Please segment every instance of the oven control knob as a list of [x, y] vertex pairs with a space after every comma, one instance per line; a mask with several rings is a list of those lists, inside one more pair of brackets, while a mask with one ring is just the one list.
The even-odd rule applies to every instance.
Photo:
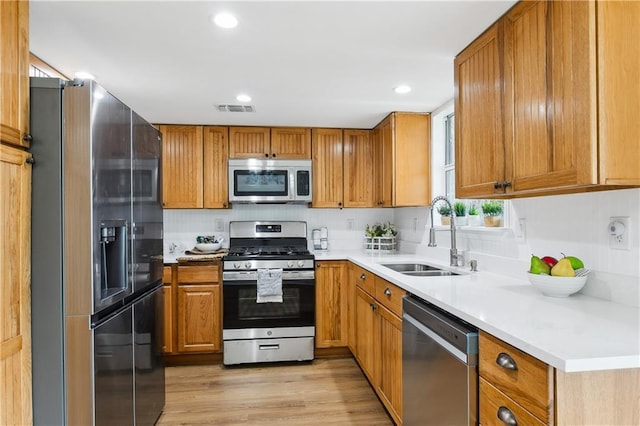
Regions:
[[298, 263], [298, 267], [302, 268], [304, 265], [304, 260], [298, 260], [297, 265]]
[[239, 269], [241, 266], [242, 265], [238, 262], [236, 262], [233, 264], [234, 268], [235, 269]]
[[251, 267], [251, 262], [245, 262], [245, 269], [250, 269]]
[[291, 260], [290, 259], [287, 263], [287, 267], [290, 268], [292, 268], [294, 266], [294, 262]]

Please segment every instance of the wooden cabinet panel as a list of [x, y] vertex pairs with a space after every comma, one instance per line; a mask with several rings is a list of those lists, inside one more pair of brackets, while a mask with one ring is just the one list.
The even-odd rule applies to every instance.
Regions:
[[345, 129], [343, 132], [343, 182], [344, 207], [370, 207], [374, 206], [373, 186], [374, 182], [373, 175], [374, 171], [373, 164], [373, 141], [371, 137], [371, 131], [367, 130], [357, 130]]
[[635, 1], [623, 2], [615, 2], [599, 1], [597, 5], [597, 51], [598, 121], [600, 168], [600, 183], [612, 185], [640, 185], [640, 121], [637, 116], [640, 109], [640, 43], [636, 42], [640, 39], [640, 2]]
[[311, 128], [288, 128], [276, 127], [271, 129], [271, 151], [272, 157], [283, 159], [311, 159]]
[[204, 126], [203, 145], [203, 208], [226, 208], [229, 206], [228, 201], [228, 159], [229, 155], [228, 138], [228, 128], [217, 126]]
[[203, 208], [203, 126], [185, 126], [163, 125], [159, 127], [163, 135], [163, 208]]
[[537, 418], [514, 401], [482, 378], [480, 378], [479, 391], [479, 422], [484, 426], [503, 426], [508, 423], [501, 420], [498, 414], [501, 410], [503, 411], [508, 410], [509, 414], [518, 424], [523, 425], [542, 426], [547, 424]]
[[229, 158], [271, 158], [270, 139], [270, 128], [266, 127], [229, 127]]
[[32, 420], [31, 336], [30, 255], [31, 167], [26, 161], [31, 155], [23, 150], [0, 144], [0, 248], [0, 326], [0, 424], [30, 424]]
[[18, 146], [29, 147], [29, 142], [23, 138], [29, 131], [29, 2], [24, 0], [4, 1], [0, 2], [0, 63], [0, 141]]
[[343, 135], [341, 129], [326, 129], [316, 128], [312, 130], [312, 171], [313, 177], [312, 186], [313, 196], [312, 207], [342, 207], [343, 193]]
[[555, 2], [540, 1], [519, 3], [507, 13], [504, 20], [505, 62], [505, 126], [512, 131], [505, 132], [507, 174], [514, 192], [538, 189], [597, 183], [596, 119], [595, 42], [595, 5], [591, 2]]
[[355, 347], [356, 349], [355, 356], [360, 366], [371, 383], [375, 384], [377, 376], [376, 369], [376, 349], [377, 345], [376, 330], [376, 322], [377, 318], [374, 309], [375, 305], [374, 300], [370, 295], [358, 287], [356, 291], [355, 314], [356, 338]]
[[[547, 364], [513, 347], [486, 333], [480, 332], [479, 337], [479, 374], [497, 388], [544, 422], [548, 422], [551, 417], [550, 413], [553, 409], [553, 371]], [[510, 358], [517, 365], [517, 369], [505, 368], [498, 363], [499, 359], [505, 359]]]
[[214, 283], [219, 282], [219, 271], [220, 269], [218, 265], [204, 265], [200, 266], [178, 266], [178, 281], [180, 284], [187, 283]]
[[498, 24], [491, 27], [454, 59], [454, 80], [458, 91], [455, 100], [455, 129], [456, 145], [455, 154], [456, 174], [455, 179], [457, 197], [478, 197], [502, 191], [493, 187], [495, 183], [504, 180], [504, 145], [502, 109], [502, 90], [501, 57], [499, 53]]
[[430, 204], [430, 160], [431, 120], [429, 114], [417, 113], [393, 112], [374, 129], [377, 134], [374, 159], [376, 166], [375, 170], [377, 186], [374, 196], [374, 204], [378, 206], [424, 206]]
[[187, 285], [180, 284], [178, 288], [178, 352], [193, 352], [216, 351], [221, 349], [220, 318], [220, 285], [199, 284]]
[[378, 344], [379, 372], [378, 381], [376, 385], [379, 394], [383, 402], [391, 414], [396, 424], [402, 424], [402, 322], [401, 318], [383, 306], [379, 305], [376, 310], [379, 318], [378, 326], [379, 346]]
[[172, 285], [164, 285], [163, 288], [164, 305], [163, 314], [163, 342], [162, 353], [172, 353], [174, 350], [174, 338], [173, 327], [176, 322], [174, 316], [174, 311], [173, 307], [174, 303]]
[[347, 321], [348, 309], [348, 297], [347, 266], [345, 261], [323, 261], [316, 264], [316, 347], [320, 348], [335, 347], [343, 347], [347, 345], [348, 337], [348, 325]]

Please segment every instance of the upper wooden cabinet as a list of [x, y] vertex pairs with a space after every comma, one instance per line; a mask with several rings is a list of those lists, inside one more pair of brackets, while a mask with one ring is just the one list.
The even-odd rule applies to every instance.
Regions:
[[374, 205], [382, 207], [424, 206], [429, 204], [431, 200], [430, 183], [430, 162], [431, 120], [429, 114], [419, 113], [393, 112], [373, 130], [375, 171], [375, 184]]
[[229, 127], [229, 158], [259, 158], [282, 159], [309, 159], [311, 156], [311, 130], [308, 128], [279, 128], [257, 127]]
[[160, 125], [159, 128], [163, 135], [163, 208], [228, 208], [228, 183], [227, 179], [228, 141], [228, 131], [227, 127], [211, 126]]
[[311, 159], [311, 128], [299, 128], [277, 127], [271, 129], [271, 154], [272, 158], [289, 159]]
[[312, 133], [313, 198], [312, 207], [332, 207], [336, 208], [349, 207], [373, 207], [373, 140], [370, 130], [340, 129], [319, 129], [313, 128]]
[[19, 146], [28, 147], [30, 138], [26, 137], [29, 132], [29, 6], [28, 0], [11, 1], [0, 1], [0, 137], [0, 141]]
[[628, 41], [640, 33], [632, 18], [640, 16], [640, 2], [584, 2], [537, 1], [518, 3], [499, 21], [457, 57], [454, 64], [456, 91], [456, 196], [463, 197], [528, 196], [640, 185], [640, 125], [629, 111], [638, 111], [640, 100], [631, 94], [640, 92], [640, 46]]

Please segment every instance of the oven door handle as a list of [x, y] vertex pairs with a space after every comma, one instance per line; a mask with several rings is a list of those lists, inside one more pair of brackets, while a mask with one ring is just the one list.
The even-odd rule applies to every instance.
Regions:
[[[315, 280], [301, 279], [283, 279], [282, 284], [284, 286], [289, 286], [293, 285], [300, 286], [315, 286]], [[257, 280], [248, 280], [244, 279], [240, 280], [223, 280], [223, 286], [257, 286]]]

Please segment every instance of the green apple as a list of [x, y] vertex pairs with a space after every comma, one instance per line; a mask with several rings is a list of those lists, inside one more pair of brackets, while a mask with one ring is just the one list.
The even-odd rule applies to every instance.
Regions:
[[564, 257], [564, 258], [568, 259], [571, 265], [571, 266], [574, 270], [584, 268], [584, 264], [581, 259], [578, 258], [574, 256], [567, 256], [562, 253]]

